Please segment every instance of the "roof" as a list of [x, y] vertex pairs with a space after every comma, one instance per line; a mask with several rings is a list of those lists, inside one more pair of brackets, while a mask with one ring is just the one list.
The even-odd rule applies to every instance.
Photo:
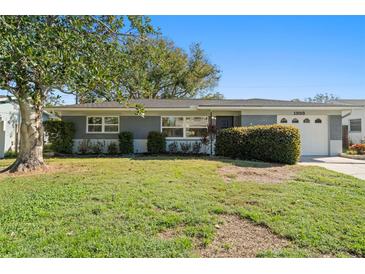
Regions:
[[[327, 104], [321, 103], [317, 103], [297, 101], [280, 100], [262, 99], [212, 99], [140, 99], [138, 100], [129, 100], [129, 104], [143, 104], [145, 109], [177, 108], [175, 109], [183, 108], [204, 107], [202, 108], [211, 107], [215, 108], [220, 107], [261, 107], [326, 107], [330, 108], [337, 107], [348, 107], [350, 104], [336, 103]], [[104, 102], [100, 103], [95, 103], [77, 104], [52, 107], [52, 109], [105, 109], [126, 108], [125, 104], [121, 104], [117, 102]]]
[[333, 103], [335, 103], [346, 104], [360, 106], [365, 106], [365, 99], [339, 99], [337, 100], [331, 102]]

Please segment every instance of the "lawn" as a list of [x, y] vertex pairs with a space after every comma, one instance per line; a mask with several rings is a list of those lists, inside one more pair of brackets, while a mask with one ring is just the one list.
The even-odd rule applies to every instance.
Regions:
[[[0, 175], [0, 257], [201, 257], [213, 244], [228, 251], [233, 248], [232, 243], [217, 242], [220, 229], [229, 235], [223, 226], [229, 216], [235, 216], [231, 226], [237, 230], [231, 235], [239, 235], [240, 219], [248, 230], [252, 226], [269, 231], [273, 236], [289, 243], [286, 247], [261, 249], [255, 256], [315, 257], [322, 256], [350, 256], [365, 257], [365, 181], [317, 167], [279, 167], [270, 171], [270, 165], [257, 162], [231, 161], [217, 158], [175, 158], [166, 156], [157, 158], [149, 157], [123, 158], [47, 159], [50, 169], [45, 173], [11, 175], [7, 174]], [[5, 166], [11, 160], [1, 160], [0, 165]], [[275, 174], [275, 180], [270, 181], [270, 173]], [[236, 173], [226, 173], [232, 169], [237, 169]]]

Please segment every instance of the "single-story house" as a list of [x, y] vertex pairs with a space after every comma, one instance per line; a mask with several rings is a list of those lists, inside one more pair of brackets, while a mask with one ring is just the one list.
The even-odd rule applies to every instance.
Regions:
[[356, 107], [349, 111], [345, 111], [343, 114], [343, 118], [342, 122], [344, 127], [344, 133], [348, 134], [349, 143], [350, 142], [354, 144], [362, 142], [360, 141], [365, 141], [365, 99], [341, 99], [334, 102], [334, 103], [339, 104], [346, 104], [351, 105]]
[[222, 100], [187, 99], [143, 99], [139, 100], [130, 100], [131, 104], [136, 103], [144, 105], [145, 117], [134, 115], [135, 109], [126, 107], [116, 102], [91, 103], [60, 106], [49, 109], [55, 111], [63, 120], [73, 122], [76, 128], [74, 139], [74, 150], [76, 151], [83, 139], [92, 142], [102, 142], [106, 145], [111, 142], [118, 142], [118, 132], [129, 131], [134, 134], [134, 147], [135, 153], [142, 153], [147, 151], [147, 136], [150, 131], [157, 131], [166, 133], [168, 142], [194, 142], [198, 140], [207, 132], [209, 117], [212, 116], [217, 129], [239, 126], [282, 124], [292, 125], [300, 129], [302, 145], [302, 155], [336, 155], [342, 152], [342, 112], [351, 110], [353, 105], [337, 103], [327, 104], [277, 100], [257, 99], [235, 100], [228, 99]]
[[[19, 107], [14, 97], [0, 95], [0, 159], [4, 158], [5, 153], [9, 151], [17, 151], [19, 144], [19, 140], [20, 136], [19, 133], [21, 118]], [[49, 119], [52, 115], [45, 111], [42, 116], [43, 120]]]

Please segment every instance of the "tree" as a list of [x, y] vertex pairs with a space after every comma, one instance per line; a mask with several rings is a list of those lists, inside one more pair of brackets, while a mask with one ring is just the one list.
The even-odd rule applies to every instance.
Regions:
[[340, 98], [331, 93], [318, 93], [312, 98], [310, 97], [305, 99], [305, 101], [309, 102], [320, 103], [326, 103], [337, 100]]
[[[207, 95], [213, 98], [221, 97], [221, 95], [208, 93], [217, 85], [220, 76], [220, 72], [217, 67], [209, 62], [199, 44], [193, 44], [190, 49], [189, 53], [175, 46], [174, 43], [166, 39], [155, 37], [147, 43], [134, 39], [128, 39], [125, 50], [127, 58], [125, 63], [127, 67], [122, 72], [119, 83], [125, 97], [133, 99], [149, 98], [158, 99], [185, 98], [203, 97]], [[115, 100], [116, 94], [110, 93], [100, 93], [96, 91], [92, 93], [91, 92], [80, 98], [80, 102], [96, 102], [99, 100], [111, 101]]]
[[224, 95], [222, 93], [216, 92], [212, 92], [214, 93], [208, 93], [202, 96], [201, 95], [201, 99], [224, 99]]
[[124, 68], [125, 46], [127, 42], [134, 39], [145, 40], [150, 33], [154, 33], [149, 17], [136, 16], [0, 16], [0, 88], [8, 91], [16, 97], [19, 106], [22, 119], [20, 129], [20, 147], [17, 159], [7, 170], [11, 172], [32, 170], [44, 166], [43, 155], [43, 129], [41, 117], [44, 105], [56, 92], [87, 94], [92, 90], [97, 91], [101, 94], [107, 94], [113, 92], [119, 99], [123, 99], [123, 94], [120, 90], [119, 72]]

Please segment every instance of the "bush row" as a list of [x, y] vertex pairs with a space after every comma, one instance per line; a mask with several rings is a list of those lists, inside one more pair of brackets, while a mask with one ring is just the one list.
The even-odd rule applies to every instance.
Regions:
[[[51, 145], [51, 149], [55, 152], [69, 154], [73, 152], [73, 142], [75, 131], [74, 125], [72, 122], [68, 122], [60, 120], [49, 120], [44, 122], [44, 129], [49, 141]], [[119, 135], [119, 148], [117, 143], [113, 142], [109, 143], [106, 148], [107, 153], [112, 155], [121, 154], [129, 154], [133, 153], [134, 149], [133, 142], [133, 133], [129, 132], [121, 132]], [[92, 142], [86, 139], [81, 141], [78, 148], [78, 152], [82, 154], [102, 154], [105, 150], [105, 145], [102, 141]]]
[[81, 154], [103, 154], [105, 150], [109, 155], [126, 154], [132, 154], [134, 150], [133, 139], [133, 134], [130, 132], [121, 132], [119, 135], [119, 146], [117, 142], [111, 142], [107, 145], [101, 141], [92, 142], [91, 140], [87, 139], [82, 140], [79, 144], [78, 151]]
[[300, 141], [300, 134], [298, 129], [292, 126], [282, 125], [272, 125], [268, 126], [255, 126], [230, 128], [221, 130], [217, 133], [216, 140], [216, 155], [247, 160], [253, 159], [262, 161], [283, 163], [290, 164], [294, 164], [299, 160], [301, 146]]

